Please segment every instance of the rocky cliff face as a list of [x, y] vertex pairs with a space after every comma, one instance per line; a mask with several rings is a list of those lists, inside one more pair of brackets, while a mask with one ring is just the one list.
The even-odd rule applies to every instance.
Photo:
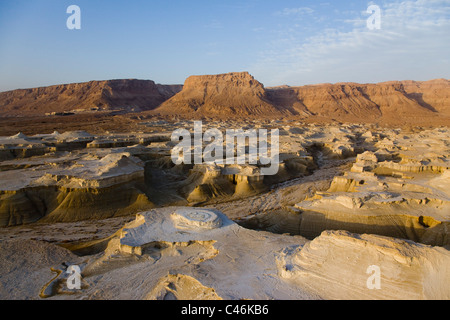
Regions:
[[450, 116], [450, 81], [443, 79], [439, 79], [425, 82], [407, 81], [397, 81], [371, 84], [344, 83], [311, 85], [299, 87], [284, 86], [271, 88], [266, 88], [246, 72], [206, 76], [194, 76], [187, 79], [182, 91], [154, 110], [162, 115], [187, 115], [191, 117], [241, 117], [260, 118], [289, 117], [304, 118], [317, 117], [342, 121], [399, 123], [432, 122], [442, 116], [446, 117]]
[[406, 81], [387, 82], [375, 84], [368, 84], [346, 83], [313, 85], [298, 87], [280, 87], [267, 89], [268, 96], [272, 103], [295, 111], [304, 116], [313, 115], [340, 120], [371, 121], [380, 120], [386, 121], [401, 120], [413, 120], [414, 118], [433, 117], [440, 115], [446, 116], [450, 115], [450, 81], [443, 79], [424, 82]]
[[450, 81], [446, 79], [438, 79], [425, 82], [406, 81], [402, 82], [405, 92], [409, 98], [413, 99], [422, 105], [429, 109], [434, 110], [442, 114], [449, 115], [450, 113]]
[[424, 82], [410, 81], [396, 81], [370, 84], [345, 83], [312, 85], [297, 87], [286, 86], [266, 88], [247, 72], [214, 75], [192, 76], [186, 80], [184, 85], [161, 85], [149, 80], [120, 80], [100, 81], [12, 91], [0, 93], [0, 117], [19, 116], [31, 116], [69, 112], [90, 112], [100, 110], [122, 110], [126, 112], [148, 111], [165, 116], [181, 116], [187, 118], [200, 118], [204, 117], [228, 119], [257, 118], [279, 119], [283, 117], [321, 119], [351, 122], [375, 122], [391, 124], [447, 124], [450, 119], [450, 80], [438, 79]]
[[238, 116], [256, 116], [263, 117], [278, 116], [284, 114], [289, 114], [284, 110], [278, 108], [268, 100], [264, 86], [256, 80], [247, 72], [240, 73], [232, 73], [216, 75], [198, 76], [191, 76], [186, 81], [182, 91], [161, 105], [156, 111], [162, 114], [185, 114], [193, 116], [229, 117]]
[[0, 116], [6, 117], [11, 116], [27, 116], [44, 115], [47, 113], [58, 113], [76, 111], [110, 110], [119, 109], [124, 109], [130, 111], [150, 110], [156, 107], [182, 89], [182, 86], [176, 85], [161, 85], [149, 80], [139, 80], [131, 79], [125, 80], [93, 81], [85, 83], [76, 83], [29, 89], [21, 89], [0, 93]]

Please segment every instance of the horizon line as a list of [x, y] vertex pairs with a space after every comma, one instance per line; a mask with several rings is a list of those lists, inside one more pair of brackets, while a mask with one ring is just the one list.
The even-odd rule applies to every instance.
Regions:
[[[450, 81], [449, 79], [442, 77], [440, 78], [434, 78], [426, 80], [415, 80], [411, 79], [395, 80], [388, 80], [376, 82], [357, 82], [353, 81], [331, 82], [323, 82], [313, 83], [301, 85], [295, 85], [283, 84], [271, 86], [265, 86], [261, 81], [260, 83], [267, 89], [286, 87], [291, 88], [311, 86], [331, 85], [350, 84], [366, 85], [373, 84], [380, 84], [392, 82], [406, 82], [410, 81], [415, 82], [428, 82], [435, 81], [439, 80]], [[143, 81], [153, 81], [156, 85], [175, 86], [179, 85], [184, 86], [184, 83], [159, 83], [154, 80], [150, 79], [128, 78], [113, 78], [111, 79], [96, 80], [92, 80], [77, 82], [71, 82], [54, 84], [38, 86], [34, 87], [28, 87], [18, 88], [2, 91], [0, 93], [5, 93], [20, 90], [28, 90], [46, 88], [69, 85], [80, 84], [85, 84], [93, 82], [123, 81], [125, 80], [132, 81], [130, 80]], [[192, 75], [185, 79], [185, 80], [190, 77], [211, 76], [222, 75], [236, 73], [248, 73], [253, 77], [250, 73], [246, 71], [240, 72], [232, 72], [226, 73], [212, 74]], [[258, 80], [254, 77], [256, 81], [260, 81]]]

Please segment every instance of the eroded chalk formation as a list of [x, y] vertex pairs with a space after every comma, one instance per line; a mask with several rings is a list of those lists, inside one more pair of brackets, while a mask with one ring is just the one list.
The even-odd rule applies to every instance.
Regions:
[[287, 202], [281, 207], [271, 211], [263, 212], [246, 220], [243, 224], [263, 229], [302, 235], [310, 239], [319, 236], [324, 230], [345, 230], [357, 233], [369, 233], [411, 240], [429, 245], [446, 246], [450, 245], [449, 230], [450, 197], [449, 188], [450, 151], [449, 146], [450, 137], [447, 129], [439, 128], [431, 130], [423, 130], [416, 132], [404, 132], [400, 130], [367, 131], [362, 134], [358, 147], [368, 150], [358, 154], [351, 166], [339, 175], [333, 177], [328, 188], [310, 194], [301, 201], [294, 204]]
[[[27, 290], [26, 297], [33, 299], [146, 299], [154, 300], [279, 299], [438, 299], [446, 300], [450, 298], [448, 283], [450, 276], [450, 254], [445, 248], [428, 246], [411, 241], [375, 235], [350, 233], [346, 231], [325, 231], [311, 242], [300, 236], [282, 235], [242, 228], [217, 210], [182, 207], [173, 207], [143, 212], [113, 234], [104, 238], [70, 245], [66, 243], [65, 248], [35, 240], [22, 247], [19, 240], [6, 240], [1, 243], [1, 265], [9, 270], [12, 264], [20, 262], [13, 271], [2, 275], [6, 290], [0, 289], [0, 298], [9, 297], [11, 286]], [[80, 276], [79, 289], [68, 288], [67, 283], [71, 278], [71, 266], [77, 266]], [[27, 274], [33, 271], [34, 277], [17, 277], [17, 274]], [[76, 250], [78, 256], [71, 253], [67, 249]]]
[[[143, 123], [148, 130], [165, 127], [163, 134], [95, 135], [79, 131], [29, 137], [22, 134], [0, 139], [4, 143], [2, 156], [7, 155], [0, 164], [0, 222], [3, 226], [26, 225], [0, 229], [5, 268], [19, 261], [17, 271], [1, 274], [7, 284], [0, 297], [7, 297], [12, 287], [29, 289], [26, 298], [53, 299], [318, 299], [448, 299], [449, 265], [449, 157], [450, 136], [447, 128], [405, 130], [380, 128], [354, 124], [330, 125], [306, 125], [293, 122], [269, 121], [254, 122], [241, 127], [280, 128], [280, 167], [275, 176], [261, 176], [259, 165], [189, 164], [174, 165], [170, 156], [174, 144], [170, 139], [170, 131], [181, 126], [192, 127], [192, 121], [174, 123]], [[81, 268], [81, 290], [67, 290], [68, 268], [74, 264]], [[38, 269], [27, 257], [30, 248], [49, 258]], [[233, 123], [219, 121], [204, 126], [226, 131]], [[109, 232], [109, 217], [125, 218]], [[18, 239], [37, 242], [23, 248], [17, 245]], [[36, 281], [16, 276], [36, 272]], [[27, 151], [35, 147], [43, 149], [37, 153]], [[137, 213], [135, 220], [124, 220]], [[57, 256], [48, 256], [53, 249]]]
[[[199, 204], [242, 199], [268, 191], [275, 184], [309, 175], [320, 166], [322, 156], [347, 157], [356, 153], [357, 145], [346, 136], [351, 134], [351, 127], [334, 131], [330, 128], [309, 126], [306, 130], [284, 125], [281, 131], [280, 144], [280, 162], [278, 172], [272, 176], [261, 176], [261, 165], [240, 164], [230, 165], [220, 164], [174, 165], [171, 159], [171, 151], [174, 145], [170, 140], [170, 132], [181, 126], [190, 126], [192, 122], [165, 124], [165, 131], [157, 133], [115, 134], [94, 135], [84, 131], [45, 134], [30, 136], [20, 134], [10, 137], [0, 138], [1, 152], [3, 160], [0, 165], [0, 178], [5, 182], [0, 188], [0, 226], [11, 226], [30, 223], [41, 220], [48, 222], [64, 222], [95, 218], [105, 218], [125, 214], [129, 214], [157, 206]], [[216, 126], [224, 131], [231, 126], [226, 122], [210, 123], [206, 127]], [[276, 124], [255, 123], [256, 127], [273, 128]], [[318, 158], [310, 151], [311, 145], [319, 148]], [[321, 143], [336, 136], [335, 142]]]
[[203, 286], [199, 281], [189, 276], [183, 275], [168, 275], [160, 280], [153, 290], [144, 298], [148, 300], [222, 300], [222, 298], [217, 295], [214, 289]]
[[222, 213], [212, 210], [192, 208], [178, 208], [173, 210], [170, 215], [156, 211], [152, 211], [148, 213], [139, 214], [134, 222], [129, 225], [124, 227], [120, 235], [119, 248], [121, 252], [126, 252], [138, 254], [142, 254], [145, 250], [146, 246], [161, 242], [170, 243], [188, 243], [192, 241], [213, 241], [215, 237], [215, 233], [219, 231], [221, 227], [225, 228], [233, 224]]
[[448, 285], [450, 278], [450, 253], [444, 248], [427, 246], [408, 241], [373, 235], [360, 235], [342, 231], [326, 231], [303, 247], [294, 247], [288, 248], [281, 253], [278, 259], [278, 265], [279, 275], [289, 283], [296, 283], [302, 287], [307, 287], [325, 299], [340, 299], [363, 300], [371, 299], [404, 300], [438, 299], [445, 300], [450, 299], [450, 289]]
[[[241, 227], [216, 210], [184, 207], [156, 209], [138, 214], [134, 220], [126, 224], [111, 236], [102, 239], [80, 243], [73, 247], [66, 245], [67, 248], [83, 252], [80, 265], [83, 289], [68, 292], [61, 284], [67, 280], [68, 275], [51, 276], [47, 282], [42, 281], [42, 291], [48, 293], [41, 298], [50, 299], [218, 299], [310, 299], [316, 296], [293, 285], [287, 284], [277, 276], [276, 256], [284, 247], [296, 245], [304, 245], [306, 241], [301, 237], [293, 237], [249, 230]], [[31, 267], [26, 263], [19, 267], [25, 270]], [[99, 250], [99, 243], [105, 243], [104, 249]], [[14, 254], [20, 256], [22, 250], [17, 250]], [[64, 271], [59, 264], [54, 269]], [[0, 297], [7, 293], [0, 291]]]

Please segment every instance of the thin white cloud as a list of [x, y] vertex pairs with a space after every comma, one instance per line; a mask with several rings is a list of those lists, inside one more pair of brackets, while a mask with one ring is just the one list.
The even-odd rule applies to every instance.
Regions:
[[293, 35], [283, 37], [284, 41], [274, 40], [271, 49], [264, 52], [256, 64], [250, 70], [265, 83], [270, 85], [289, 84], [294, 85], [312, 83], [349, 81], [362, 82], [375, 82], [389, 80], [401, 80], [406, 79], [421, 80], [444, 77], [450, 78], [450, 67], [449, 63], [450, 49], [449, 33], [450, 29], [450, 0], [409, 0], [405, 1], [394, 1], [381, 6], [381, 30], [369, 30], [366, 25], [366, 20], [369, 16], [365, 8], [361, 8], [361, 15], [344, 21], [353, 28], [349, 31], [339, 31], [339, 28], [322, 30], [305, 40]]
[[207, 24], [203, 27], [210, 29], [223, 29], [224, 27], [222, 23], [222, 22], [219, 21], [215, 19], [211, 21], [210, 20], [209, 24]]
[[281, 11], [277, 11], [275, 14], [279, 16], [294, 16], [305, 15], [305, 14], [309, 15], [315, 12], [315, 10], [309, 7], [300, 7], [298, 8], [285, 8]]

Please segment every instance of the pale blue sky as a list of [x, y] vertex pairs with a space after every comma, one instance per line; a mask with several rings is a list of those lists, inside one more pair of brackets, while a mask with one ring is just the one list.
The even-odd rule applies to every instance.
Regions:
[[[293, 86], [318, 83], [350, 81], [366, 83], [393, 80], [427, 80], [435, 78], [450, 78], [450, 0], [309, 1], [261, 0], [238, 1], [230, 0], [172, 0], [168, 1], [136, 0], [125, 1], [113, 0], [0, 0], [0, 91], [57, 84], [121, 78], [151, 79], [158, 83], [170, 84], [181, 83], [190, 75], [248, 71], [266, 86], [288, 84]], [[369, 30], [365, 23], [370, 15], [366, 11], [370, 4], [377, 4], [382, 10], [381, 30]], [[81, 30], [67, 30], [67, 7], [74, 4], [81, 8]]]

